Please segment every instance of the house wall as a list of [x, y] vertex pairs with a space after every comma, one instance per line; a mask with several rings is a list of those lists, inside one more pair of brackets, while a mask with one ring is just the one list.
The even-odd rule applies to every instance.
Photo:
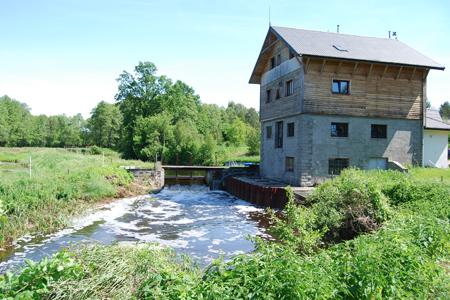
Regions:
[[[323, 64], [323, 60], [311, 59], [307, 63], [304, 79], [304, 113], [337, 114], [357, 116], [416, 119], [422, 119], [422, 106], [424, 90], [424, 70], [409, 67], [389, 66], [378, 64], [371, 65], [367, 63], [356, 64], [351, 62], [327, 61]], [[350, 95], [333, 94], [331, 88], [333, 79], [350, 80]]]
[[[375, 118], [303, 114], [293, 117], [263, 122], [263, 131], [269, 123], [274, 129], [276, 121], [283, 120], [285, 124], [292, 121], [296, 123], [295, 139], [289, 140], [284, 136], [285, 142], [282, 149], [275, 149], [274, 144], [274, 132], [271, 140], [267, 140], [264, 135], [262, 143], [262, 153], [261, 176], [277, 179], [293, 185], [309, 186], [329, 178], [328, 171], [328, 159], [333, 158], [348, 158], [351, 166], [367, 170], [369, 158], [386, 158], [400, 163], [404, 165], [420, 165], [422, 156], [422, 120], [414, 120], [383, 118]], [[331, 137], [330, 130], [331, 122], [341, 122], [348, 123], [348, 137]], [[371, 124], [387, 124], [387, 139], [371, 139]], [[285, 172], [285, 156], [295, 157], [295, 172]]]
[[424, 151], [423, 160], [423, 165], [428, 166], [442, 168], [448, 168], [448, 131], [429, 130], [425, 129], [423, 136]]

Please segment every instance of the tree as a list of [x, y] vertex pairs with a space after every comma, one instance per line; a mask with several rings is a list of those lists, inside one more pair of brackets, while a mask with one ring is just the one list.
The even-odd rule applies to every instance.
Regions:
[[250, 155], [259, 155], [260, 151], [260, 142], [261, 136], [260, 129], [252, 128], [248, 131], [247, 140], [248, 151]]
[[102, 147], [113, 148], [117, 148], [119, 143], [120, 137], [120, 133], [122, 126], [122, 115], [119, 109], [116, 105], [107, 103], [102, 101], [92, 110], [90, 119], [88, 120], [89, 138], [90, 143]]
[[226, 140], [230, 142], [231, 145], [238, 146], [245, 144], [248, 129], [248, 125], [247, 125], [240, 119], [235, 119], [234, 121], [229, 124], [228, 125], [225, 130], [225, 134]]
[[445, 101], [445, 102], [441, 104], [439, 111], [442, 118], [447, 120], [450, 119], [450, 103], [447, 101]]
[[426, 101], [426, 107], [427, 109], [431, 108], [431, 102], [427, 100]]

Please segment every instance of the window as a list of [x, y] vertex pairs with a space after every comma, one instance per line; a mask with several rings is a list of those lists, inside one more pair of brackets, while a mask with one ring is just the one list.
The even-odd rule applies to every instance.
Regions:
[[348, 137], [348, 123], [333, 123], [335, 122], [331, 123], [331, 136], [334, 137]]
[[281, 56], [279, 53], [277, 56], [277, 66], [281, 64]]
[[292, 80], [288, 80], [287, 82], [286, 80], [286, 87], [285, 96], [289, 96], [293, 94], [294, 92], [293, 86], [293, 82]]
[[294, 157], [286, 157], [285, 160], [285, 168], [286, 172], [293, 172], [294, 170]]
[[387, 138], [387, 125], [373, 124], [371, 126], [371, 137], [374, 138], [383, 138], [383, 139]]
[[284, 122], [280, 121], [276, 123], [275, 140], [275, 148], [282, 148], [283, 146], [283, 123]]
[[270, 103], [272, 99], [271, 98], [271, 90], [269, 89], [267, 90], [266, 91], [266, 103]]
[[277, 88], [276, 91], [276, 98], [277, 100], [281, 98], [280, 93], [280, 88]]
[[294, 136], [295, 128], [295, 123], [291, 122], [293, 123], [288, 123], [287, 126], [287, 135], [288, 137], [292, 137]]
[[333, 80], [332, 85], [332, 93], [335, 94], [344, 94], [346, 95], [350, 93], [350, 81], [346, 80]]
[[289, 54], [289, 59], [291, 59], [295, 57], [295, 54], [294, 53], [290, 51]]
[[271, 69], [275, 68], [275, 57], [272, 57], [270, 61], [270, 63]]
[[329, 174], [332, 175], [339, 175], [343, 169], [348, 168], [349, 164], [349, 159], [345, 158], [336, 158], [332, 159], [329, 159]]
[[271, 139], [272, 137], [272, 126], [267, 126], [266, 129], [266, 139]]

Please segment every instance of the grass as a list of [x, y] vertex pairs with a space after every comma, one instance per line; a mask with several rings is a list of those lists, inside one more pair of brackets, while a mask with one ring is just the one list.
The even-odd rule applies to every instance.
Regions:
[[246, 146], [238, 146], [240, 147], [232, 146], [224, 146], [219, 149], [221, 150], [219, 151], [223, 153], [223, 158], [221, 162], [222, 163], [229, 161], [240, 163], [246, 162], [259, 163], [260, 161], [260, 156], [258, 155], [252, 155], [248, 154], [248, 147]]
[[[132, 178], [128, 172], [120, 168], [121, 165], [145, 165], [141, 162], [121, 160], [116, 153], [108, 151], [106, 155], [95, 155], [83, 154], [62, 149], [34, 148], [0, 148], [0, 161], [18, 163], [14, 166], [6, 165], [0, 172], [0, 247], [5, 247], [11, 242], [24, 234], [40, 232], [45, 233], [54, 231], [67, 225], [68, 218], [79, 213], [96, 202], [126, 194], [126, 190], [130, 185]], [[30, 155], [32, 159], [32, 174], [30, 178], [28, 170], [28, 162]]]
[[90, 246], [56, 254], [53, 258], [36, 263], [31, 263], [20, 274], [7, 274], [0, 277], [0, 296], [21, 299], [29, 298], [74, 299], [279, 299], [450, 299], [450, 196], [447, 186], [432, 179], [439, 178], [440, 172], [416, 169], [408, 174], [390, 171], [370, 171], [345, 170], [342, 175], [319, 186], [303, 206], [296, 206], [292, 197], [281, 218], [274, 216], [272, 231], [276, 241], [255, 240], [258, 249], [253, 253], [239, 255], [228, 262], [216, 261], [202, 271], [188, 260], [176, 256], [170, 249], [160, 248], [152, 244], [100, 246]]
[[442, 183], [450, 186], [450, 170], [448, 169], [430, 168], [412, 168], [408, 171], [413, 177], [421, 181], [433, 183]]

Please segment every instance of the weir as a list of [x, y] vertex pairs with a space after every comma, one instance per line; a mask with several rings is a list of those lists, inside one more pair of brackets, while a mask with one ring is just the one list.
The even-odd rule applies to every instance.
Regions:
[[[223, 166], [195, 166], [161, 165], [157, 164], [155, 169], [128, 169], [139, 180], [143, 180], [157, 189], [161, 189], [166, 186], [179, 185], [206, 185], [212, 190], [224, 190], [236, 197], [264, 207], [281, 208], [287, 203], [286, 183], [264, 179], [259, 176], [259, 165], [231, 167]], [[297, 202], [303, 201], [313, 188], [292, 187]]]

